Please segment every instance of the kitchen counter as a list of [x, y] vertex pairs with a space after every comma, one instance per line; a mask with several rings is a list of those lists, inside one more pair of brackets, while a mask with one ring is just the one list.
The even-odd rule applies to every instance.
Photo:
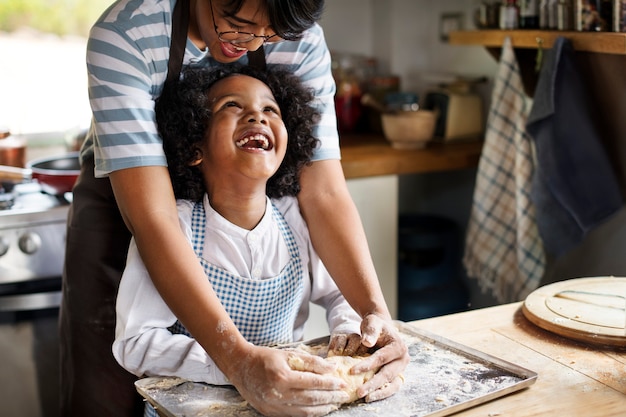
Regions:
[[511, 304], [412, 322], [415, 326], [529, 369], [538, 373], [537, 382], [527, 389], [459, 413], [455, 417], [517, 416], [521, 417], [544, 416], [616, 417], [626, 415], [626, 351], [580, 344], [540, 329], [528, 321], [521, 312], [521, 303]]
[[473, 141], [450, 143], [446, 144], [435, 142], [429, 143], [424, 149], [408, 150], [394, 149], [381, 135], [371, 134], [350, 134], [340, 136], [343, 172], [347, 179], [386, 175], [412, 174], [472, 168], [477, 167], [482, 148], [482, 141]]
[[[340, 139], [343, 171], [347, 179], [389, 175], [412, 174], [471, 168], [476, 167], [482, 150], [482, 141], [461, 142], [448, 144], [433, 142], [423, 149], [411, 150], [400, 150], [392, 148], [390, 144], [382, 135], [374, 134], [341, 134]], [[66, 145], [55, 145], [53, 146], [28, 146], [27, 151], [27, 160], [67, 153]]]
[[[527, 320], [521, 312], [521, 302], [410, 322], [412, 326], [500, 359], [538, 374], [536, 382], [527, 388], [456, 413], [454, 417], [491, 417], [496, 416], [525, 417], [565, 416], [570, 417], [621, 417], [625, 415], [626, 403], [626, 351], [581, 344], [540, 329]], [[190, 403], [197, 405], [200, 397], [207, 399], [215, 395], [200, 384], [188, 383], [181, 390], [181, 396], [194, 398], [191, 392], [198, 392], [200, 396]], [[179, 381], [170, 382], [156, 378], [157, 383], [150, 381], [144, 388], [153, 384], [157, 391], [180, 384]], [[164, 416], [179, 416], [179, 412], [169, 411], [163, 405], [160, 409]], [[183, 400], [173, 395], [169, 400], [177, 409]], [[241, 400], [233, 390], [229, 395], [237, 397], [233, 402], [236, 406]], [[206, 415], [213, 415], [210, 409]]]

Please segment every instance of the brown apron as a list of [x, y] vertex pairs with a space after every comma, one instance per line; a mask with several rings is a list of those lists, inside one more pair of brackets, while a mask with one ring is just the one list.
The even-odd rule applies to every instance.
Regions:
[[[124, 370], [113, 357], [111, 348], [115, 335], [115, 301], [126, 258], [131, 235], [124, 223], [116, 203], [109, 178], [94, 178], [94, 162], [93, 157], [84, 161], [79, 178], [73, 190], [73, 200], [68, 219], [65, 267], [63, 275], [63, 297], [60, 312], [61, 364], [61, 416], [66, 417], [127, 417], [143, 415], [144, 403], [134, 387], [135, 376]], [[173, 13], [172, 42], [165, 88], [178, 78], [181, 71], [186, 42], [189, 13], [189, 1], [183, 0], [176, 3]], [[263, 48], [248, 54], [250, 65], [265, 68], [265, 58]]]

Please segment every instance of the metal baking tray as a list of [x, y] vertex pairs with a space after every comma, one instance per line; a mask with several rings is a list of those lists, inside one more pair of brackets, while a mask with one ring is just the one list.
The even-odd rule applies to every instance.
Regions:
[[[399, 321], [397, 326], [409, 348], [411, 360], [404, 373], [406, 381], [402, 389], [392, 397], [373, 403], [358, 402], [346, 405], [329, 415], [333, 417], [372, 417], [382, 415], [390, 417], [436, 417], [447, 416], [529, 387], [536, 382], [537, 373]], [[233, 416], [242, 417], [256, 417], [261, 416], [247, 404], [234, 388], [190, 382], [180, 378], [164, 377], [152, 377], [139, 380], [135, 383], [137, 391], [159, 411], [160, 415], [168, 417], [194, 416], [199, 417]], [[312, 346], [327, 342], [327, 337], [303, 343]]]

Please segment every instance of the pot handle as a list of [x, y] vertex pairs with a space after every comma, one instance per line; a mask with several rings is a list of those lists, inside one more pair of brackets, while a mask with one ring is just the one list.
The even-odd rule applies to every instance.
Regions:
[[0, 181], [11, 181], [13, 182], [20, 181], [18, 182], [29, 181], [32, 179], [32, 171], [31, 169], [0, 165]]

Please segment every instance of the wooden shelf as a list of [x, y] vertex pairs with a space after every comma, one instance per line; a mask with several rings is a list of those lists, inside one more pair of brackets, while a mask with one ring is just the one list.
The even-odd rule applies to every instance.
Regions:
[[556, 38], [562, 36], [571, 40], [576, 51], [576, 61], [582, 77], [585, 81], [597, 130], [615, 169], [624, 195], [626, 195], [626, 134], [626, 119], [623, 115], [626, 108], [626, 78], [623, 74], [626, 67], [626, 33], [602, 32], [575, 32], [527, 30], [475, 30], [450, 32], [449, 44], [460, 45], [475, 45], [485, 47], [494, 58], [498, 59], [505, 36], [511, 36], [526, 93], [532, 98], [539, 74], [535, 71], [538, 45], [537, 38], [541, 39], [544, 48], [551, 48]]
[[506, 36], [510, 37], [514, 48], [524, 48], [537, 49], [541, 42], [542, 48], [551, 48], [557, 37], [565, 37], [571, 40], [575, 50], [589, 52], [611, 54], [626, 55], [626, 33], [604, 32], [551, 31], [533, 30], [473, 30], [469, 31], [454, 31], [449, 34], [449, 43], [453, 45], [480, 45], [491, 48], [500, 48]]
[[473, 168], [477, 167], [483, 144], [480, 140], [445, 144], [435, 142], [429, 143], [424, 149], [410, 150], [400, 150], [392, 148], [389, 143], [381, 135], [371, 134], [340, 135], [340, 140], [344, 175], [349, 179], [385, 175], [395, 175], [437, 172]]

